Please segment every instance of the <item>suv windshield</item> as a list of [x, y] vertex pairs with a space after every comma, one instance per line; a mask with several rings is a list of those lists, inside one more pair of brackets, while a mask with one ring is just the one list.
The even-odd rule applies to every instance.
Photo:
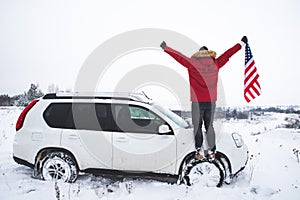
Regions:
[[188, 128], [189, 126], [187, 122], [182, 118], [170, 110], [163, 107], [157, 104], [153, 104], [153, 107], [158, 110], [165, 115], [171, 120], [174, 122], [179, 126], [183, 128]]

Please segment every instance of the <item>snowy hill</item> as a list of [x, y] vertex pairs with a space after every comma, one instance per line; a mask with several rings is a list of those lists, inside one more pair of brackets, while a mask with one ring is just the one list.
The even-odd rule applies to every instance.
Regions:
[[32, 200], [39, 199], [103, 199], [142, 199], [146, 200], [159, 199], [167, 200], [198, 199], [228, 199], [232, 200], [249, 199], [299, 199], [300, 193], [300, 165], [299, 161], [300, 139], [300, 130], [280, 128], [282, 124], [286, 122], [283, 120], [291, 115], [285, 114], [266, 113], [252, 121], [246, 120], [216, 121], [216, 130], [223, 131], [238, 132], [242, 134], [250, 152], [250, 159], [245, 169], [234, 179], [230, 185], [225, 185], [221, 188], [205, 187], [195, 185], [191, 187], [187, 187], [183, 185], [170, 184], [153, 180], [133, 180], [129, 178], [121, 181], [88, 174], [81, 175], [76, 182], [72, 184], [59, 182], [57, 183], [38, 180], [31, 178], [32, 170], [24, 166], [19, 165], [14, 162], [12, 158], [12, 147], [15, 130], [15, 123], [21, 111], [21, 108], [9, 107], [0, 107], [0, 199], [28, 199]]

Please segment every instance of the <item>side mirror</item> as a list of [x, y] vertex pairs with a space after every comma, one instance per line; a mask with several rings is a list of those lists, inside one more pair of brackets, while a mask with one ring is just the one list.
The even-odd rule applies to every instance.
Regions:
[[166, 134], [171, 132], [171, 131], [168, 125], [160, 125], [159, 128], [158, 133], [161, 134]]

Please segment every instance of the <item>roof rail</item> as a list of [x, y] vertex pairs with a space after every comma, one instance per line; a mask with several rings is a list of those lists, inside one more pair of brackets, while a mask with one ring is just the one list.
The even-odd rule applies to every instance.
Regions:
[[110, 92], [97, 92], [93, 93], [87, 92], [58, 92], [56, 93], [49, 93], [45, 95], [44, 95], [43, 99], [107, 99], [124, 100], [128, 100], [141, 102], [148, 103], [152, 102], [152, 99], [148, 98], [144, 93], [122, 93], [118, 92], [114, 93]]

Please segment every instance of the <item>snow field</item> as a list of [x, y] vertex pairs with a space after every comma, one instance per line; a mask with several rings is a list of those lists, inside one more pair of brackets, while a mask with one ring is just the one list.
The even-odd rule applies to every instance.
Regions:
[[285, 121], [286, 114], [268, 113], [262, 116], [257, 116], [255, 120], [241, 120], [217, 121], [216, 125], [223, 131], [238, 132], [243, 135], [244, 140], [249, 149], [249, 161], [245, 169], [236, 177], [235, 177], [230, 185], [225, 184], [222, 188], [206, 187], [195, 185], [191, 187], [144, 179], [134, 180], [129, 177], [122, 180], [113, 179], [89, 174], [81, 175], [75, 183], [49, 182], [38, 180], [31, 177], [33, 171], [27, 167], [16, 164], [12, 158], [12, 147], [15, 131], [15, 124], [22, 109], [14, 107], [0, 107], [0, 199], [28, 199], [32, 200], [39, 199], [75, 199], [143, 199], [147, 200], [158, 199], [169, 200], [198, 199], [228, 199], [232, 200], [249, 199], [299, 199], [300, 193], [300, 164], [294, 149], [300, 150], [300, 130], [276, 128]]

